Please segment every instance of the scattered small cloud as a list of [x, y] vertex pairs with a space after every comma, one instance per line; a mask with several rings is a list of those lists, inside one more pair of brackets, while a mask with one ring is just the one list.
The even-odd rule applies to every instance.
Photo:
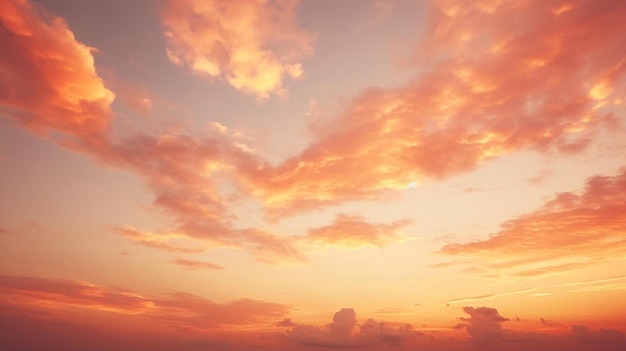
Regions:
[[325, 226], [309, 229], [307, 235], [301, 238], [304, 241], [316, 244], [323, 243], [321, 244], [352, 248], [360, 248], [364, 246], [375, 246], [381, 248], [392, 243], [401, 242], [407, 240], [406, 236], [401, 234], [400, 230], [411, 223], [409, 219], [399, 220], [388, 224], [378, 223], [370, 223], [364, 217], [339, 214], [333, 220], [332, 224]]
[[176, 264], [185, 268], [194, 270], [197, 269], [206, 269], [219, 270], [224, 269], [224, 267], [213, 263], [202, 261], [193, 260], [182, 258], [175, 258], [172, 262]]
[[540, 185], [544, 183], [552, 174], [552, 172], [548, 170], [542, 170], [537, 174], [527, 179], [527, 182], [532, 185]]

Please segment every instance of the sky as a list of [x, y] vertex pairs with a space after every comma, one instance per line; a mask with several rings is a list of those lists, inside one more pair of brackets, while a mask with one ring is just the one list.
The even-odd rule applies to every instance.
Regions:
[[614, 0], [341, 0], [0, 0], [0, 350], [296, 350], [354, 349], [359, 350], [623, 350], [626, 345], [626, 1]]

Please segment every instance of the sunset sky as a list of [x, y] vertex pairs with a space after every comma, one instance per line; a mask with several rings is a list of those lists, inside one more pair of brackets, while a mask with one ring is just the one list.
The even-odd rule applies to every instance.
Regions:
[[338, 0], [0, 0], [0, 350], [233, 350], [303, 351], [345, 348], [369, 350], [626, 350], [626, 1], [618, 0]]

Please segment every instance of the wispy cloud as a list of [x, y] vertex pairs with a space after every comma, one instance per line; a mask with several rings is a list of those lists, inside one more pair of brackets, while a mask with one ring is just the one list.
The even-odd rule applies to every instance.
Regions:
[[527, 179], [528, 182], [532, 185], [539, 185], [545, 182], [552, 174], [552, 172], [548, 170], [543, 170], [534, 176]]
[[613, 277], [597, 279], [581, 281], [562, 284], [556, 285], [558, 287], [567, 287], [585, 285], [601, 283], [611, 282], [619, 280], [623, 280], [626, 279], [626, 276], [615, 276], [617, 277]]
[[125, 227], [123, 228], [112, 228], [115, 232], [129, 239], [138, 244], [167, 251], [179, 253], [198, 253], [206, 250], [206, 248], [197, 246], [195, 247], [183, 246], [179, 244], [175, 244], [170, 241], [181, 239], [181, 235], [169, 234], [171, 235], [155, 234], [139, 230], [129, 227]]
[[400, 220], [388, 224], [378, 223], [369, 223], [363, 216], [354, 216], [342, 214], [336, 216], [330, 225], [309, 229], [307, 235], [301, 238], [304, 242], [320, 243], [342, 247], [353, 248], [358, 248], [370, 245], [372, 246], [383, 247], [391, 243], [405, 241], [407, 237], [399, 233], [400, 229], [410, 224], [410, 220]]
[[[247, 299], [241, 299], [226, 303], [216, 303], [201, 297], [180, 292], [172, 293], [163, 298], [151, 298], [134, 292], [116, 288], [108, 288], [77, 281], [15, 276], [0, 276], [0, 291], [4, 297], [3, 305], [13, 305], [36, 310], [58, 310], [62, 308], [78, 307], [94, 311], [105, 311], [128, 315], [136, 315], [159, 323], [189, 330], [201, 331], [228, 325], [247, 325], [251, 323], [268, 323], [286, 314], [289, 310], [285, 305]], [[67, 311], [59, 311], [58, 317], [62, 319], [71, 318], [71, 313], [63, 314]]]
[[525, 289], [494, 294], [477, 296], [471, 297], [466, 297], [454, 299], [447, 302], [450, 304], [462, 303], [475, 301], [488, 300], [493, 299], [505, 296], [515, 295], [528, 293], [536, 290], [536, 288], [528, 288], [530, 289]]
[[224, 267], [213, 263], [182, 258], [175, 258], [172, 262], [183, 267], [190, 269], [204, 269], [219, 270], [224, 268]]
[[596, 176], [588, 179], [584, 190], [578, 194], [569, 192], [557, 194], [540, 209], [536, 211], [506, 222], [501, 225], [501, 230], [486, 239], [465, 243], [457, 243], [444, 246], [439, 252], [450, 255], [465, 255], [479, 257], [484, 270], [513, 270], [513, 274], [519, 276], [534, 276], [574, 269], [609, 260], [620, 259], [626, 251], [626, 241], [623, 234], [626, 227], [626, 169], [622, 169], [616, 176]]
[[[252, 228], [236, 229], [217, 185], [225, 177], [223, 173], [238, 167], [255, 167], [258, 158], [240, 143], [237, 131], [229, 129], [217, 123], [210, 123], [201, 137], [181, 132], [168, 131], [157, 136], [134, 130], [126, 130], [123, 137], [114, 137], [108, 130], [114, 114], [110, 108], [114, 95], [103, 84], [95, 69], [92, 49], [77, 41], [64, 20], [46, 12], [41, 6], [24, 1], [8, 1], [1, 4], [1, 18], [5, 29], [0, 33], [2, 44], [13, 48], [0, 58], [1, 70], [0, 108], [5, 112], [2, 116], [16, 119], [30, 130], [40, 134], [47, 133], [60, 145], [91, 156], [99, 162], [131, 171], [141, 176], [155, 196], [154, 205], [172, 220], [172, 226], [165, 231], [151, 232], [137, 230], [130, 227], [118, 228], [117, 232], [140, 244], [175, 252], [196, 252], [211, 245], [246, 247], [257, 257], [268, 262], [283, 258], [300, 260], [302, 255], [285, 240], [273, 234]], [[181, 237], [200, 242], [188, 247], [172, 243]]]

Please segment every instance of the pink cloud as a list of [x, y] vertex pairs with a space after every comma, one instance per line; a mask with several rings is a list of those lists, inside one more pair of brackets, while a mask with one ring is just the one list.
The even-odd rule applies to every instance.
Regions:
[[205, 139], [183, 134], [166, 134], [158, 136], [130, 132], [125, 139], [115, 140], [107, 133], [112, 114], [109, 107], [114, 95], [105, 88], [94, 67], [92, 50], [77, 41], [64, 21], [47, 13], [40, 6], [18, 1], [3, 2], [2, 23], [7, 30], [1, 32], [3, 44], [12, 48], [0, 60], [3, 86], [0, 90], [1, 109], [34, 132], [62, 132], [65, 138], [59, 141], [61, 145], [89, 154], [101, 162], [134, 171], [144, 178], [156, 195], [155, 206], [171, 217], [178, 227], [163, 233], [149, 233], [127, 228], [118, 229], [118, 232], [138, 243], [171, 251], [196, 252], [207, 245], [202, 244], [192, 248], [181, 248], [169, 243], [171, 232], [215, 244], [239, 246], [252, 241], [252, 248], [262, 253], [273, 250], [266, 245], [279, 244], [282, 249], [274, 249], [274, 253], [288, 252], [280, 239], [269, 234], [250, 231], [235, 231], [230, 223], [223, 199], [216, 189], [216, 173], [223, 168], [229, 169], [229, 163], [244, 162], [251, 156], [237, 145], [220, 125], [209, 125]]
[[[94, 67], [93, 50], [77, 41], [63, 19], [51, 15], [38, 5], [18, 0], [3, 2], [1, 19], [5, 30], [0, 33], [3, 45], [12, 48], [1, 59], [0, 108], [7, 113], [2, 115], [16, 119], [31, 131], [62, 133], [64, 138], [56, 141], [64, 147], [87, 154], [102, 163], [133, 171], [143, 178], [155, 195], [154, 205], [172, 220], [174, 227], [154, 233], [122, 227], [116, 231], [138, 243], [174, 252], [196, 252], [203, 248], [216, 245], [242, 247], [251, 250], [257, 258], [269, 263], [281, 260], [281, 255], [290, 260], [301, 260], [302, 256], [288, 241], [274, 234], [251, 228], [236, 229], [231, 222], [234, 218], [228, 211], [225, 197], [218, 191], [218, 182], [231, 178], [227, 175], [236, 167], [253, 167], [259, 162], [256, 156], [239, 141], [240, 134], [217, 123], [209, 124], [201, 137], [179, 132], [167, 132], [157, 136], [131, 130], [125, 131], [124, 136], [115, 138], [108, 129], [113, 115], [110, 106], [114, 96], [103, 84]], [[179, 240], [181, 236], [201, 242], [190, 247], [181, 247], [171, 242]]]
[[[256, 228], [238, 228], [233, 224], [237, 219], [229, 209], [234, 198], [219, 186], [229, 182], [242, 197], [261, 199], [271, 219], [357, 200], [384, 200], [397, 195], [397, 191], [424, 179], [438, 179], [471, 170], [487, 160], [519, 150], [534, 149], [545, 151], [570, 152], [586, 145], [599, 126], [613, 121], [609, 114], [598, 112], [599, 104], [609, 105], [624, 69], [621, 52], [616, 49], [625, 39], [620, 15], [626, 10], [619, 1], [601, 6], [586, 2], [574, 3], [568, 11], [556, 13], [549, 4], [538, 0], [516, 8], [513, 3], [491, 8], [449, 2], [433, 10], [436, 15], [431, 25], [433, 42], [425, 45], [427, 71], [405, 86], [392, 89], [368, 89], [351, 101], [333, 123], [316, 127], [314, 143], [275, 167], [244, 145], [238, 132], [212, 122], [200, 135], [168, 130], [156, 136], [131, 130], [118, 138], [108, 132], [113, 94], [105, 88], [94, 68], [92, 50], [76, 40], [64, 21], [27, 2], [11, 1], [2, 4], [2, 43], [12, 48], [1, 60], [0, 104], [4, 113], [33, 131], [64, 134], [61, 145], [88, 154], [102, 163], [133, 171], [143, 179], [155, 196], [153, 204], [170, 219], [169, 228], [154, 233], [138, 230], [118, 230], [137, 243], [172, 251], [181, 248], [173, 243], [181, 237], [199, 242], [191, 249], [218, 246], [241, 247], [262, 262], [299, 261], [306, 259], [291, 238]], [[166, 7], [164, 14], [172, 39], [170, 56], [192, 66], [194, 59], [208, 55], [205, 62], [217, 62], [219, 76], [252, 78], [234, 71], [244, 69], [228, 60], [222, 62], [213, 34], [235, 53], [247, 48], [284, 68], [296, 63], [310, 45], [310, 36], [297, 28], [295, 21], [295, 2], [230, 4], [214, 7], [215, 3], [186, 1], [183, 5]], [[311, 229], [307, 237], [319, 244], [357, 246], [368, 244], [382, 246], [399, 238], [397, 231], [406, 223], [375, 224], [339, 215], [331, 225]], [[190, 20], [202, 36], [196, 48], [190, 48]], [[241, 86], [260, 96], [279, 90], [282, 79], [266, 90]], [[364, 229], [346, 239], [342, 226]], [[509, 26], [512, 10], [523, 25]], [[226, 16], [233, 20], [210, 24], [205, 22]], [[269, 26], [254, 27], [269, 20]]]
[[[331, 324], [319, 326], [295, 323], [289, 318], [285, 318], [290, 309], [285, 305], [245, 299], [224, 303], [216, 303], [198, 296], [177, 292], [160, 297], [151, 297], [120, 288], [108, 288], [82, 282], [41, 278], [0, 276], [0, 283], [0, 320], [3, 345], [33, 345], [17, 349], [47, 350], [51, 341], [58, 345], [67, 345], [63, 349], [73, 350], [77, 337], [67, 334], [67, 330], [88, 332], [81, 344], [113, 345], [124, 348], [159, 350], [185, 350], [204, 345], [208, 348], [247, 350], [258, 348], [270, 350], [305, 350], [311, 347], [323, 349], [349, 348], [379, 350], [412, 350], [417, 349], [442, 350], [497, 350], [505, 348], [512, 350], [620, 350], [626, 342], [623, 332], [610, 329], [593, 329], [584, 325], [572, 325], [570, 334], [552, 334], [530, 331], [516, 331], [504, 328], [502, 324], [510, 321], [492, 307], [466, 307], [458, 328], [467, 330], [469, 338], [463, 339], [452, 334], [438, 333], [422, 333], [403, 323], [368, 320], [360, 324], [354, 309], [344, 308], [334, 314]], [[40, 343], [23, 339], [25, 330], [30, 337], [36, 332]], [[276, 326], [276, 320], [280, 320], [277, 327], [288, 328], [287, 332], [266, 332]], [[136, 340], [156, 340], [162, 341], [150, 346]], [[37, 333], [56, 329], [57, 333]], [[546, 323], [537, 323], [542, 329]], [[6, 334], [7, 330], [20, 331]], [[55, 326], [66, 326], [57, 330]]]
[[138, 244], [167, 251], [179, 253], [197, 253], [207, 250], [203, 247], [191, 247], [179, 245], [170, 242], [178, 238], [175, 236], [168, 237], [164, 235], [155, 234], [128, 227], [123, 228], [114, 228], [114, 231], [123, 236]]
[[[444, 246], [439, 252], [450, 255], [466, 255], [478, 257], [482, 264], [478, 267], [479, 271], [492, 271], [513, 270], [512, 274], [520, 276], [533, 276], [573, 269], [612, 259], [626, 253], [626, 242], [623, 236], [626, 225], [626, 168], [613, 177], [597, 176], [587, 179], [585, 189], [579, 193], [560, 193], [547, 202], [541, 209], [501, 224], [501, 230], [485, 239], [466, 243], [457, 243]], [[564, 262], [558, 260], [570, 260]]]
[[192, 72], [224, 80], [237, 89], [243, 92], [256, 95], [260, 99], [267, 98], [271, 94], [284, 94], [283, 80], [287, 77], [298, 78], [304, 74], [300, 59], [311, 52], [312, 48], [313, 35], [299, 27], [296, 20], [296, 12], [297, 0], [277, 1], [230, 1], [226, 2], [187, 0], [184, 1], [168, 1], [163, 13], [163, 22], [166, 28], [165, 34], [169, 45], [167, 53], [170, 60], [175, 63], [189, 68]]
[[606, 126], [616, 126], [616, 119], [600, 107], [611, 108], [620, 87], [619, 80], [626, 70], [621, 48], [626, 46], [626, 37], [621, 19], [626, 12], [626, 6], [620, 2], [577, 1], [567, 12], [556, 14], [553, 10], [554, 4], [543, 1], [505, 2], [490, 7], [482, 3], [468, 4], [462, 1], [447, 1], [432, 8], [428, 40], [420, 48], [420, 56], [415, 62], [423, 67], [422, 74], [403, 87], [388, 89], [368, 88], [347, 104], [332, 123], [315, 126], [316, 141], [275, 168], [266, 164], [263, 168], [243, 169], [239, 173], [250, 192], [263, 199], [271, 217], [275, 218], [357, 200], [379, 201], [392, 197], [400, 190], [426, 179], [438, 179], [469, 171], [489, 160], [522, 150], [568, 154], [581, 151], [590, 143], [595, 132]]
[[68, 320], [72, 318], [70, 307], [78, 307], [95, 312], [104, 311], [124, 315], [139, 316], [148, 321], [155, 322], [160, 325], [174, 327], [192, 331], [204, 331], [230, 325], [247, 325], [253, 323], [270, 323], [278, 317], [284, 316], [290, 310], [284, 305], [248, 299], [241, 299], [226, 303], [216, 303], [201, 297], [179, 292], [171, 293], [167, 297], [155, 298], [140, 295], [139, 293], [117, 288], [107, 288], [82, 282], [41, 278], [1, 276], [0, 281], [0, 292], [4, 297], [2, 307], [10, 306], [38, 311], [49, 311], [62, 320]]
[[183, 267], [190, 269], [206, 269], [219, 270], [224, 268], [224, 267], [213, 263], [202, 261], [193, 260], [181, 258], [175, 258], [172, 262]]
[[369, 245], [383, 247], [391, 243], [404, 241], [405, 237], [399, 233], [400, 229], [410, 224], [410, 220], [401, 220], [386, 224], [379, 223], [375, 224], [367, 222], [363, 217], [340, 214], [335, 216], [332, 224], [325, 226], [309, 229], [307, 235], [302, 238], [303, 240], [314, 243], [322, 243], [328, 245], [332, 245], [351, 248], [358, 248]]
[[0, 110], [16, 119], [23, 125], [40, 135], [45, 135], [52, 131], [76, 136], [85, 144], [98, 143], [106, 132], [112, 115], [109, 105], [114, 100], [114, 94], [106, 88], [95, 70], [92, 49], [76, 41], [72, 32], [63, 19], [48, 14], [40, 5], [18, 0], [11, 0], [0, 3], [0, 20], [2, 28], [0, 32], [0, 41], [5, 49], [0, 57]]
[[[423, 335], [413, 329], [410, 325], [397, 323], [385, 322], [379, 322], [369, 318], [365, 323], [358, 325], [355, 310], [351, 308], [343, 308], [334, 314], [332, 323], [324, 326], [317, 326], [292, 323], [291, 319], [280, 322], [286, 326], [293, 326], [286, 336], [287, 340], [309, 347], [336, 348], [362, 348], [382, 346], [400, 346]], [[358, 327], [358, 332], [354, 332], [357, 325]]]

